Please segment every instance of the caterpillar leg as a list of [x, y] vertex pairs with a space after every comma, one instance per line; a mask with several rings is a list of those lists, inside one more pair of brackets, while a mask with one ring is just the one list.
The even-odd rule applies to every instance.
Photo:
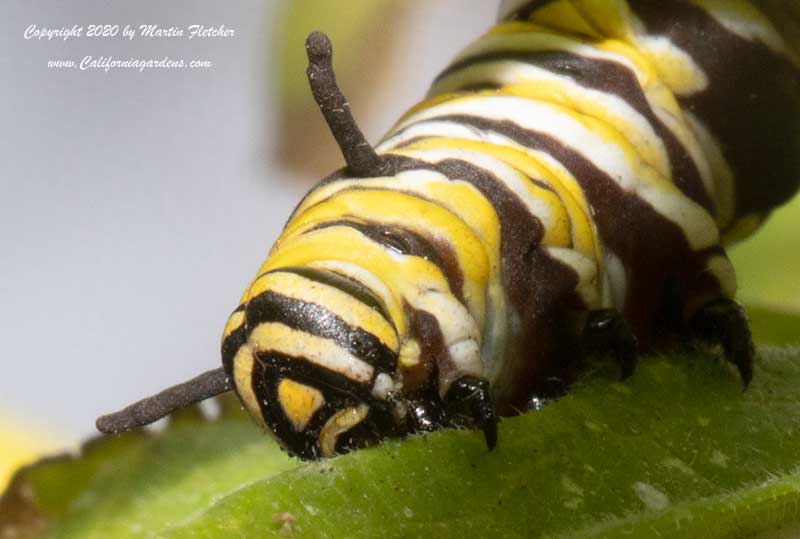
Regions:
[[473, 376], [465, 376], [452, 383], [444, 399], [446, 406], [451, 417], [456, 418], [456, 423], [483, 430], [487, 446], [490, 450], [495, 447], [497, 440], [497, 431], [498, 417], [489, 388], [489, 384], [487, 380]]
[[611, 353], [621, 370], [621, 378], [625, 379], [632, 375], [635, 369], [637, 358], [637, 340], [628, 323], [620, 312], [614, 309], [605, 309], [590, 311], [582, 336], [584, 348], [588, 352], [600, 354]]
[[732, 299], [722, 298], [707, 304], [696, 312], [690, 319], [690, 328], [694, 335], [711, 344], [721, 344], [727, 360], [736, 366], [741, 376], [744, 387], [747, 387], [752, 378], [753, 370], [753, 360], [755, 351], [748, 322], [743, 308]]

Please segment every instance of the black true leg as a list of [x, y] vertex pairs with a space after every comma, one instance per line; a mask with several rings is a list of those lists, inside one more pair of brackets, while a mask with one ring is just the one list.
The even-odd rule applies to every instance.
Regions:
[[583, 341], [584, 347], [587, 351], [600, 354], [608, 352], [612, 353], [621, 370], [622, 380], [633, 374], [636, 365], [637, 355], [637, 340], [626, 320], [619, 311], [612, 309], [590, 311], [583, 334]]
[[410, 415], [409, 419], [412, 432], [431, 432], [442, 428], [448, 423], [441, 402], [437, 397], [425, 396], [428, 398], [409, 398]]
[[495, 446], [497, 439], [497, 430], [498, 418], [493, 400], [489, 390], [489, 385], [486, 380], [472, 376], [464, 376], [451, 385], [444, 400], [450, 414], [456, 418], [460, 416], [470, 419], [470, 426], [480, 428], [484, 433], [487, 446], [491, 451]]
[[748, 322], [743, 308], [737, 303], [731, 299], [723, 298], [714, 301], [706, 305], [693, 315], [690, 321], [690, 328], [696, 336], [712, 344], [721, 344], [727, 360], [736, 366], [740, 374], [745, 388], [749, 385], [753, 372], [753, 360], [755, 351]]

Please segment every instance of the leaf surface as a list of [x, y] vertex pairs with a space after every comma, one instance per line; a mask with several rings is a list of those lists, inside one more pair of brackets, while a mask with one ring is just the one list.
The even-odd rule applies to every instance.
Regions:
[[[29, 469], [18, 476], [14, 488], [28, 491], [26, 502], [46, 524], [44, 538], [154, 538], [375, 537], [629, 537], [734, 538], [800, 530], [800, 396], [800, 349], [762, 347], [754, 382], [744, 394], [734, 370], [711, 356], [697, 353], [644, 358], [632, 379], [620, 384], [606, 368], [597, 368], [570, 395], [538, 412], [503, 420], [497, 450], [488, 453], [478, 432], [448, 431], [392, 442], [319, 463], [303, 464], [282, 454], [238, 409], [226, 411], [221, 419], [211, 423], [191, 414], [182, 414], [161, 434], [137, 434], [101, 439], [90, 444], [79, 459], [61, 459]], [[9, 518], [8, 497], [0, 507], [0, 524]]]

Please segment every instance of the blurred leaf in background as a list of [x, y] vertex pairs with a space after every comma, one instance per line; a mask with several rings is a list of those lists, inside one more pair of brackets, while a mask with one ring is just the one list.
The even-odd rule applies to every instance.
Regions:
[[789, 204], [775, 211], [763, 227], [750, 238], [730, 250], [731, 258], [737, 271], [739, 286], [739, 300], [746, 304], [766, 307], [778, 311], [800, 312], [800, 197], [796, 197]]
[[311, 31], [319, 30], [326, 32], [332, 40], [334, 51], [334, 64], [338, 83], [350, 101], [355, 117], [367, 133], [373, 111], [385, 100], [391, 98], [387, 74], [393, 68], [392, 52], [402, 41], [397, 37], [403, 31], [404, 21], [412, 8], [423, 3], [394, 0], [349, 0], [345, 3], [315, 0], [294, 0], [283, 4], [283, 12], [276, 17], [279, 29], [274, 34], [276, 54], [269, 54], [269, 58], [277, 58], [275, 95], [271, 102], [275, 108], [278, 125], [269, 127], [279, 133], [274, 159], [282, 165], [314, 181], [341, 167], [343, 163], [338, 150], [311, 96], [305, 73], [307, 62], [304, 40]]

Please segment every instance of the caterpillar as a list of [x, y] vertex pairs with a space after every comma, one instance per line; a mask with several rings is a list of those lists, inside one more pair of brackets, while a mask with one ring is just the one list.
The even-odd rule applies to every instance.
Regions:
[[633, 372], [638, 354], [681, 339], [719, 344], [747, 387], [752, 376], [754, 348], [744, 310], [735, 302], [736, 279], [724, 247], [753, 233], [774, 209], [797, 192], [800, 172], [800, 9], [776, 0], [505, 0], [498, 24], [461, 52], [435, 80], [427, 97], [405, 114], [375, 148], [364, 139], [335, 80], [328, 37], [313, 32], [306, 41], [311, 90], [342, 151], [347, 166], [319, 182], [298, 205], [223, 329], [222, 366], [97, 421], [101, 432], [120, 432], [147, 424], [183, 406], [232, 389], [253, 418], [289, 452], [304, 459], [328, 457], [394, 437], [455, 426], [482, 430], [489, 450], [496, 445], [498, 418], [541, 407], [573, 381], [585, 354], [610, 355], [626, 378]]

